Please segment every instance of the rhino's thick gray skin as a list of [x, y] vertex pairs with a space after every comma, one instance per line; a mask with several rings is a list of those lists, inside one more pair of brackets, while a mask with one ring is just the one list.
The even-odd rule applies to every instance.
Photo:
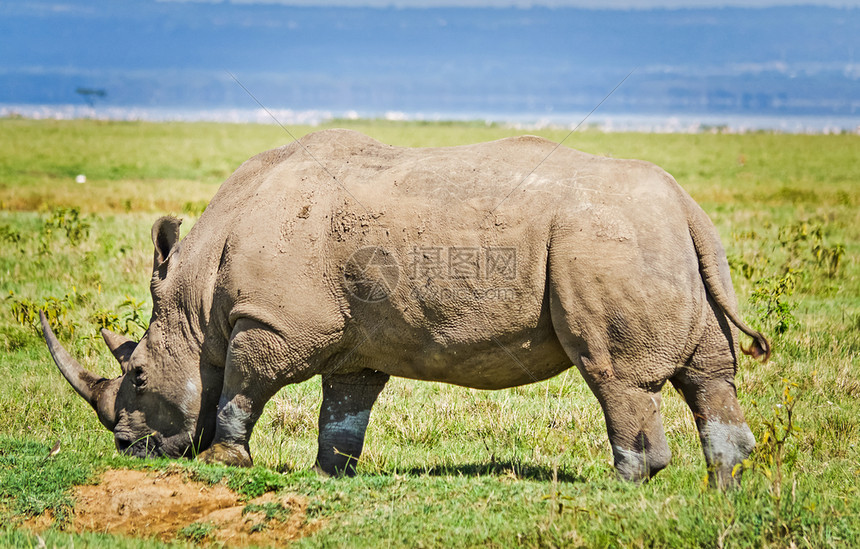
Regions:
[[283, 386], [323, 375], [323, 399], [320, 415], [318, 467], [325, 472], [353, 474], [373, 404], [390, 375], [496, 390], [547, 379], [576, 364], [602, 406], [619, 477], [630, 480], [648, 479], [671, 459], [660, 417], [660, 391], [667, 379], [683, 393], [695, 416], [714, 485], [734, 484], [733, 469], [756, 444], [736, 398], [737, 328], [754, 338], [749, 354], [767, 360], [769, 343], [739, 319], [725, 254], [709, 218], [666, 172], [648, 163], [591, 156], [533, 136], [452, 148], [408, 149], [388, 146], [349, 130], [322, 131], [248, 160], [224, 183], [188, 236], [180, 241], [178, 219], [160, 218], [151, 231], [155, 249], [151, 287], [154, 309], [148, 333], [137, 344], [105, 331], [105, 339], [122, 366], [123, 375], [107, 381], [88, 373], [64, 351], [44, 321], [43, 326], [52, 355], [73, 387], [94, 406], [102, 423], [114, 432], [118, 449], [136, 456], [199, 454], [204, 461], [250, 465], [248, 440], [266, 402]]

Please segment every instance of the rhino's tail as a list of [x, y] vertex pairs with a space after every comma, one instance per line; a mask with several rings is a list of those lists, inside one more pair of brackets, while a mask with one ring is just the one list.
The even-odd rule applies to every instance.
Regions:
[[728, 265], [723, 248], [718, 239], [715, 227], [702, 209], [692, 199], [688, 198], [688, 223], [690, 232], [698, 258], [700, 269], [706, 289], [713, 299], [729, 320], [743, 332], [754, 340], [749, 347], [740, 346], [742, 352], [764, 363], [770, 358], [771, 350], [770, 344], [763, 334], [749, 327], [739, 316], [734, 299], [732, 299], [724, 284], [724, 279], [721, 275], [720, 270], [721, 264], [728, 271]]

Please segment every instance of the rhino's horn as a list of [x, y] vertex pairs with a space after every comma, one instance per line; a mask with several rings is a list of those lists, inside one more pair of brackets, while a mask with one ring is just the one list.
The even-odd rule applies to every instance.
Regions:
[[43, 334], [52, 357], [62, 374], [72, 386], [97, 412], [100, 420], [108, 429], [113, 430], [116, 424], [116, 416], [114, 405], [121, 378], [110, 380], [93, 374], [85, 369], [69, 354], [56, 337], [43, 311], [40, 311], [40, 317]]
[[126, 373], [128, 369], [127, 365], [129, 360], [137, 345], [136, 342], [124, 336], [115, 333], [103, 327], [101, 334], [106, 344], [121, 366], [123, 373]]

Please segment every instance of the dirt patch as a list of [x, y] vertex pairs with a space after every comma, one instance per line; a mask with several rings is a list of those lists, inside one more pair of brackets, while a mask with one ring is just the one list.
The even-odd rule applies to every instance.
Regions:
[[75, 509], [70, 528], [79, 532], [86, 531], [152, 538], [168, 541], [179, 538], [204, 544], [215, 543], [228, 547], [263, 546], [279, 546], [311, 533], [319, 528], [318, 521], [308, 519], [306, 512], [307, 500], [301, 496], [266, 494], [253, 500], [244, 500], [223, 485], [210, 485], [185, 479], [181, 472], [146, 472], [130, 470], [110, 470], [105, 473], [98, 484], [93, 486], [79, 486], [74, 489]]

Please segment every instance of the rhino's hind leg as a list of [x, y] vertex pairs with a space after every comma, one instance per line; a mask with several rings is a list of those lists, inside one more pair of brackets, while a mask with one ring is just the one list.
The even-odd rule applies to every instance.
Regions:
[[340, 375], [324, 375], [322, 382], [323, 399], [320, 411], [318, 445], [316, 468], [327, 475], [354, 475], [356, 464], [362, 452], [365, 434], [372, 406], [389, 378], [388, 374], [366, 369], [355, 373]]
[[755, 439], [746, 422], [737, 398], [733, 376], [727, 376], [711, 379], [705, 379], [686, 370], [672, 379], [672, 383], [683, 395], [694, 415], [708, 469], [709, 482], [711, 486], [721, 489], [739, 487], [741, 469], [736, 467], [747, 458], [755, 446]]
[[660, 411], [661, 397], [659, 387], [652, 390], [633, 386], [617, 381], [604, 384], [595, 388], [595, 392], [604, 412], [609, 440], [612, 448], [615, 469], [619, 479], [636, 482], [648, 480], [669, 464], [671, 453], [666, 440]]
[[672, 383], [683, 395], [694, 416], [707, 465], [710, 485], [720, 489], [739, 487], [741, 468], [735, 468], [745, 460], [755, 447], [755, 439], [745, 420], [744, 414], [738, 401], [734, 378], [738, 361], [734, 344], [736, 333], [728, 325], [722, 313], [713, 316], [703, 337], [688, 364], [671, 378]]
[[[560, 343], [571, 360], [578, 368], [602, 407], [617, 474], [620, 479], [635, 482], [648, 480], [669, 464], [671, 453], [666, 440], [660, 411], [661, 397], [660, 391], [668, 375], [662, 373], [668, 369], [635, 362], [616, 360], [606, 351], [608, 344], [603, 334], [588, 334], [588, 339], [575, 334], [580, 331], [571, 329], [570, 315], [554, 312], [553, 320]], [[586, 339], [593, 341], [592, 348], [586, 343]], [[642, 376], [640, 372], [650, 372], [650, 376]]]

